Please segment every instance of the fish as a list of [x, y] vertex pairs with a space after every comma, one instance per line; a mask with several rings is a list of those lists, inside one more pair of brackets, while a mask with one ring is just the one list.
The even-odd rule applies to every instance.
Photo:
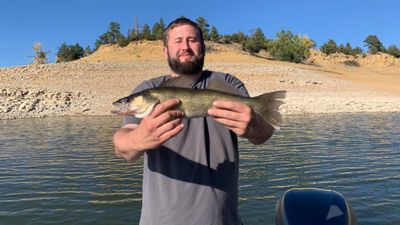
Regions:
[[179, 99], [180, 102], [176, 109], [182, 110], [185, 118], [189, 118], [204, 117], [208, 116], [207, 111], [212, 108], [214, 100], [223, 100], [240, 102], [249, 105], [253, 111], [257, 113], [269, 124], [275, 129], [279, 130], [282, 121], [282, 117], [279, 108], [284, 102], [283, 100], [286, 96], [286, 91], [278, 91], [265, 93], [255, 97], [246, 97], [241, 95], [238, 90], [226, 84], [226, 81], [219, 81], [215, 78], [206, 89], [196, 89], [188, 88], [192, 85], [193, 81], [180, 76], [172, 79], [165, 82], [159, 87], [147, 89], [119, 99], [112, 104], [118, 109], [110, 111], [114, 114], [123, 115], [132, 115], [138, 118], [142, 118], [150, 114], [157, 104], [166, 100], [174, 98]]

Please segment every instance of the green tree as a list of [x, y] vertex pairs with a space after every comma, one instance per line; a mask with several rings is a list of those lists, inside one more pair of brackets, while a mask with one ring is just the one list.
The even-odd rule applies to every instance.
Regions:
[[233, 42], [232, 40], [232, 36], [230, 35], [225, 35], [221, 36], [221, 39], [222, 43], [227, 44], [229, 44]]
[[109, 40], [108, 33], [103, 33], [105, 34], [100, 35], [98, 39], [96, 40], [95, 45], [95, 50], [96, 50], [102, 45], [108, 44], [110, 43]]
[[154, 40], [153, 36], [151, 32], [150, 27], [146, 22], [143, 26], [142, 32], [141, 35], [141, 39], [150, 40]]
[[329, 39], [328, 42], [327, 42], [320, 47], [320, 51], [326, 54], [327, 55], [329, 55], [335, 53], [339, 51], [338, 48], [337, 44], [336, 43], [333, 39]]
[[308, 58], [310, 54], [309, 47], [304, 43], [300, 37], [292, 34], [292, 32], [283, 30], [277, 33], [277, 38], [269, 42], [268, 46], [268, 50], [273, 58], [277, 60], [287, 61], [292, 62], [299, 63]]
[[307, 36], [305, 35], [301, 37], [299, 35], [299, 37], [305, 46], [310, 49], [311, 48], [315, 48], [316, 46], [316, 42]]
[[231, 35], [231, 41], [235, 43], [243, 44], [247, 39], [248, 38], [247, 35], [246, 35], [242, 32], [238, 31], [240, 32], [235, 33]]
[[95, 45], [95, 49], [98, 49], [101, 45], [108, 44], [118, 44], [121, 46], [127, 45], [126, 44], [126, 39], [120, 31], [120, 27], [119, 23], [115, 22], [111, 22], [109, 25], [108, 30], [107, 32], [99, 36], [99, 37], [96, 41]]
[[359, 47], [356, 47], [352, 49], [351, 55], [355, 56], [361, 54], [363, 54], [363, 50]]
[[85, 57], [91, 55], [93, 52], [90, 46], [89, 45], [85, 47], [87, 48], [84, 49], [83, 57]]
[[220, 35], [219, 35], [218, 31], [215, 26], [212, 26], [209, 34], [210, 38], [210, 40], [215, 42], [219, 42]]
[[152, 29], [152, 33], [155, 40], [162, 40], [163, 38], [163, 33], [165, 28], [165, 24], [162, 18], [161, 17], [160, 21], [154, 24]]
[[109, 36], [109, 43], [114, 44], [116, 44], [121, 36], [123, 36], [121, 32], [120, 31], [120, 24], [116, 22], [111, 22], [109, 26], [109, 32], [108, 30]]
[[397, 58], [400, 58], [400, 49], [395, 45], [390, 45], [387, 49], [387, 53]]
[[62, 43], [62, 44], [59, 48], [57, 54], [56, 53], [57, 58], [56, 62], [67, 62], [79, 59], [83, 57], [84, 55], [84, 49], [77, 43], [74, 45], [67, 45], [66, 43]]
[[202, 31], [204, 40], [209, 40], [209, 25], [205, 18], [203, 17], [198, 17], [196, 20], [196, 22], [201, 30]]
[[351, 46], [349, 42], [347, 42], [345, 46], [342, 43], [339, 47], [339, 52], [340, 52], [347, 55], [352, 55], [353, 48]]
[[117, 41], [118, 46], [123, 47], [127, 46], [129, 43], [129, 41], [125, 36], [121, 35], [122, 36], [118, 36]]
[[262, 49], [265, 47], [266, 38], [261, 28], [257, 28], [249, 38], [248, 37], [244, 43], [243, 41], [243, 49], [253, 54], [253, 53], [257, 53]]
[[369, 35], [364, 41], [366, 47], [368, 47], [368, 52], [371, 54], [375, 54], [379, 52], [385, 52], [385, 49], [383, 45], [379, 39], [376, 35]]

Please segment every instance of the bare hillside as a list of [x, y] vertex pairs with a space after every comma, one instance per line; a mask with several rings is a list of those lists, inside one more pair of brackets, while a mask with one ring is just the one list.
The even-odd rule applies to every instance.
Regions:
[[[211, 43], [207, 43], [207, 48], [205, 68], [230, 73], [240, 78], [245, 84], [251, 95], [277, 90], [288, 90], [286, 103], [282, 108], [283, 114], [312, 113], [366, 112], [400, 112], [400, 77], [399, 60], [385, 55], [367, 56], [363, 58], [347, 58], [341, 55], [334, 55], [327, 57], [318, 52], [313, 52], [309, 65], [268, 60], [266, 54], [254, 56], [242, 51], [240, 46]], [[0, 119], [31, 117], [74, 115], [110, 115], [111, 103], [117, 99], [129, 94], [134, 87], [145, 79], [169, 73], [169, 69], [162, 53], [162, 42], [134, 42], [123, 48], [115, 46], [103, 46], [90, 56], [74, 62], [42, 65], [32, 65], [8, 68], [0, 68]], [[347, 60], [355, 60], [359, 63], [360, 67], [348, 66], [342, 63]]]

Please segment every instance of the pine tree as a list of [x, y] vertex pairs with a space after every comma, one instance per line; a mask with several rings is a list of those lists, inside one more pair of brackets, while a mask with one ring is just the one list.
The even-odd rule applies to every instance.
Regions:
[[121, 46], [127, 45], [125, 44], [127, 43], [126, 39], [120, 31], [120, 27], [119, 23], [115, 22], [111, 22], [109, 25], [108, 30], [107, 32], [101, 35], [100, 36], [96, 41], [95, 45], [95, 49], [98, 49], [101, 45], [108, 44], [118, 44]]
[[251, 53], [257, 53], [262, 49], [265, 47], [266, 38], [261, 28], [257, 28], [253, 33], [243, 44], [243, 49]]
[[83, 57], [89, 56], [89, 55], [93, 53], [93, 51], [92, 51], [90, 46], [89, 45], [85, 47], [87, 48], [84, 49]]
[[162, 40], [163, 38], [163, 34], [165, 27], [165, 25], [163, 19], [161, 18], [159, 22], [154, 24], [152, 29], [152, 33], [155, 40]]
[[219, 42], [220, 35], [219, 35], [218, 31], [215, 26], [212, 26], [209, 36], [210, 36], [210, 40], [215, 42]]
[[142, 34], [141, 35], [141, 39], [149, 40], [153, 40], [153, 37], [151, 32], [150, 27], [146, 22], [143, 26]]
[[385, 49], [383, 45], [379, 39], [376, 35], [369, 35], [364, 41], [366, 47], [368, 47], [368, 50], [370, 54], [375, 54], [379, 52], [385, 52]]
[[56, 62], [67, 62], [79, 59], [83, 57], [84, 55], [84, 49], [77, 43], [74, 45], [68, 45], [64, 42], [59, 48], [57, 54], [57, 58]]
[[205, 18], [203, 17], [198, 17], [196, 20], [196, 22], [201, 30], [202, 31], [204, 40], [209, 40], [209, 25]]
[[400, 58], [400, 49], [395, 45], [390, 45], [387, 49], [387, 53], [397, 58]]
[[352, 49], [351, 55], [355, 56], [361, 54], [363, 54], [363, 50], [359, 47], [356, 47]]
[[321, 52], [326, 53], [324, 54], [329, 55], [335, 53], [339, 51], [338, 47], [336, 43], [333, 39], [329, 39], [327, 43], [323, 44], [320, 48]]
[[232, 34], [231, 37], [232, 42], [241, 44], [245, 42], [246, 41], [248, 37], [242, 32], [239, 31], [239, 32]]

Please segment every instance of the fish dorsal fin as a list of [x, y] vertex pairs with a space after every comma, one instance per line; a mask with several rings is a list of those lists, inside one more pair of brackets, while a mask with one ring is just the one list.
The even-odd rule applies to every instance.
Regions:
[[223, 78], [219, 77], [214, 77], [216, 78], [212, 79], [207, 87], [207, 89], [214, 90], [227, 93], [238, 95], [242, 95], [242, 94], [238, 89], [233, 86], [229, 85]]
[[177, 77], [172, 77], [171, 79], [167, 80], [160, 85], [160, 87], [171, 87], [188, 88], [192, 88], [196, 82], [196, 81], [187, 77], [183, 76], [179, 76]]

